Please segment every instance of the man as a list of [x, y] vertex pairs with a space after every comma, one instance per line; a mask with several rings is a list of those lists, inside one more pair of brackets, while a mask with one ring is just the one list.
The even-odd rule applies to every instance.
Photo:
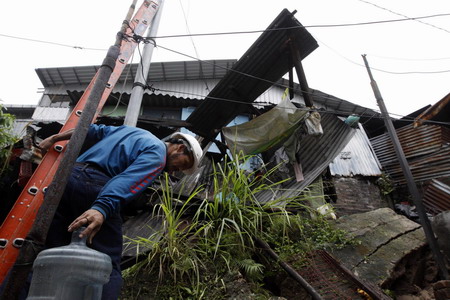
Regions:
[[[120, 214], [120, 209], [137, 198], [162, 172], [182, 171], [186, 174], [192, 174], [198, 167], [199, 161], [202, 155], [202, 150], [197, 140], [192, 136], [180, 133], [174, 133], [165, 143], [149, 132], [139, 128], [124, 126], [117, 127], [101, 125], [91, 125], [84, 144], [89, 148], [79, 156], [76, 162], [47, 236], [47, 247], [56, 247], [69, 244], [72, 232], [82, 226], [86, 227], [80, 236], [87, 236], [89, 247], [110, 255], [113, 265], [113, 270], [108, 283], [104, 285], [102, 299], [117, 299], [120, 293], [122, 282], [120, 267], [122, 248], [122, 220]], [[69, 139], [74, 131], [70, 130], [48, 137], [40, 143], [39, 147], [45, 152], [56, 142]]]

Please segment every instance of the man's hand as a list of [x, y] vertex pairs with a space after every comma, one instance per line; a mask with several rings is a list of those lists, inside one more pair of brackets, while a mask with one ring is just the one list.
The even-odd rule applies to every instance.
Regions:
[[88, 242], [92, 244], [92, 240], [95, 235], [100, 229], [104, 221], [104, 217], [102, 213], [94, 209], [89, 209], [77, 218], [69, 225], [68, 230], [70, 233], [82, 226], [88, 227], [80, 234], [80, 238], [87, 236], [88, 238]]
[[53, 135], [45, 139], [39, 143], [38, 147], [41, 151], [43, 157], [47, 151], [51, 148], [53, 144], [59, 141], [66, 140], [70, 139], [74, 131], [74, 129], [69, 129], [67, 131]]
[[41, 151], [43, 157], [52, 146], [55, 142], [53, 136], [51, 136], [43, 140], [39, 143], [38, 147]]

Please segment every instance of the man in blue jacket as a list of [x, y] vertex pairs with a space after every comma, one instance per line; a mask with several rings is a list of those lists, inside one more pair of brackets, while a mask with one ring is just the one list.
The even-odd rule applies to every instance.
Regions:
[[[103, 287], [102, 299], [117, 299], [120, 293], [122, 282], [120, 267], [122, 248], [122, 220], [120, 214], [120, 209], [137, 198], [162, 172], [182, 171], [186, 174], [192, 174], [197, 168], [202, 155], [201, 146], [195, 138], [187, 134], [175, 133], [165, 142], [159, 139], [151, 133], [145, 130], [133, 127], [123, 126], [117, 127], [101, 125], [91, 125], [84, 144], [90, 147], [78, 157], [54, 218], [47, 237], [47, 247], [56, 247], [69, 244], [72, 232], [80, 227], [85, 226], [82, 236], [87, 236], [89, 247], [110, 255], [113, 265], [113, 270], [110, 277], [110, 281]], [[40, 148], [45, 152], [56, 142], [69, 139], [74, 131], [70, 130], [65, 132], [50, 136], [39, 144]]]

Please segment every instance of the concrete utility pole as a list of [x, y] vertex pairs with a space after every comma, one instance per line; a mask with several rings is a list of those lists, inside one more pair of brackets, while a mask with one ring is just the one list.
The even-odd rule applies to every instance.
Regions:
[[[153, 40], [145, 44], [140, 64], [138, 66], [137, 72], [135, 78], [132, 91], [124, 121], [124, 125], [132, 126], [135, 127], [139, 116], [142, 100], [143, 95], [147, 84], [147, 79], [150, 67], [153, 50], [155, 46], [155, 42]], [[147, 37], [152, 37], [156, 36], [158, 29], [161, 17], [164, 0], [160, 0], [156, 16], [152, 22], [148, 31]]]
[[417, 209], [422, 227], [429, 245], [433, 253], [436, 262], [439, 268], [442, 278], [448, 281], [449, 277], [448, 272], [442, 255], [440, 251], [430, 223], [425, 211], [424, 207], [408, 163], [405, 156], [391, 119], [390, 118], [387, 110], [376, 82], [373, 78], [365, 55], [362, 55], [365, 64], [371, 81], [371, 85], [377, 102], [382, 114], [387, 129], [395, 150], [397, 158], [398, 159], [407, 183], [408, 188], [413, 200], [413, 202]]

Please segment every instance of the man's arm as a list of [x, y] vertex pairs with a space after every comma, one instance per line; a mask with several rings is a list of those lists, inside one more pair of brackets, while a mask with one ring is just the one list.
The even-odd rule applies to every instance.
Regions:
[[67, 131], [53, 135], [45, 139], [41, 142], [39, 143], [39, 147], [41, 150], [43, 156], [53, 145], [55, 143], [59, 141], [66, 140], [70, 139], [74, 131], [74, 129], [69, 129]]
[[[93, 209], [89, 209], [82, 214], [71, 223], [68, 228], [68, 231], [71, 232], [82, 226], [88, 227], [80, 234], [80, 237], [87, 236], [88, 238], [88, 242], [92, 244], [92, 239], [99, 230], [102, 225], [104, 221], [104, 217], [102, 213], [97, 210]], [[51, 136], [43, 140], [39, 145], [43, 155], [53, 146], [56, 142], [70, 139], [75, 129], [70, 129], [68, 130]]]

